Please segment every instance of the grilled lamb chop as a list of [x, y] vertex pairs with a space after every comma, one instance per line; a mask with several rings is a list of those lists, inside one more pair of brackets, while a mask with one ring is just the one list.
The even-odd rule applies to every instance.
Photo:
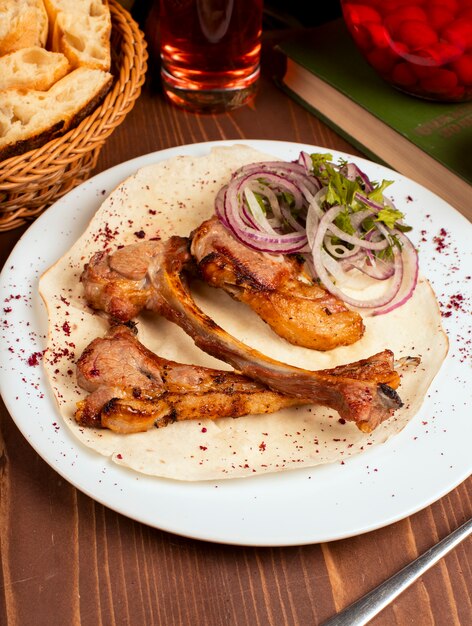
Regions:
[[105, 337], [94, 339], [85, 350], [77, 363], [77, 381], [82, 388], [90, 392], [89, 396], [79, 403], [75, 418], [80, 425], [107, 428], [119, 433], [131, 433], [145, 431], [153, 427], [162, 427], [175, 421], [210, 418], [235, 417], [250, 414], [272, 413], [282, 408], [306, 403], [299, 399], [273, 391], [264, 385], [237, 373], [181, 364], [161, 358], [143, 346], [129, 327], [121, 325], [112, 327]]
[[138, 315], [141, 310], [154, 310], [158, 312], [161, 300], [158, 293], [150, 283], [148, 273], [148, 267], [154, 264], [161, 265], [164, 250], [163, 241], [145, 241], [140, 243], [129, 245], [118, 250], [110, 255], [103, 251], [96, 253], [85, 267], [81, 280], [83, 284], [87, 302], [94, 309], [107, 312], [113, 319], [122, 322], [128, 322]]
[[393, 353], [387, 350], [357, 362], [328, 370], [310, 371], [288, 365], [270, 358], [240, 342], [225, 331], [199, 309], [190, 294], [183, 275], [186, 267], [192, 264], [188, 239], [175, 236], [164, 242], [147, 242], [126, 247], [110, 255], [101, 252], [96, 254], [85, 267], [82, 277], [86, 298], [91, 307], [105, 312], [124, 323], [144, 309], [155, 311], [181, 327], [203, 351], [230, 364], [238, 371], [265, 384], [273, 390], [310, 402], [327, 406], [337, 410], [342, 418], [352, 421], [364, 432], [370, 432], [403, 404], [395, 390], [399, 384], [399, 374], [394, 370]]
[[356, 312], [349, 310], [342, 301], [325, 290], [320, 284], [309, 281], [303, 270], [303, 266], [298, 257], [268, 254], [251, 249], [238, 241], [232, 234], [215, 216], [200, 225], [192, 234], [191, 252], [197, 263], [200, 275], [210, 286], [222, 288], [234, 298], [250, 306], [277, 334], [293, 344], [317, 350], [329, 350], [338, 346], [349, 345], [360, 339], [365, 331], [361, 316]]

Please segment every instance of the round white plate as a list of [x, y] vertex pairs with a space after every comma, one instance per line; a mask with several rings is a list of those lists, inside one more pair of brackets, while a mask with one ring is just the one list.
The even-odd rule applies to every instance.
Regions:
[[[375, 180], [394, 180], [389, 193], [414, 229], [410, 236], [419, 248], [422, 273], [428, 277], [437, 293], [450, 343], [449, 353], [427, 396], [420, 412], [397, 437], [343, 463], [243, 479], [209, 482], [185, 483], [140, 475], [115, 464], [80, 444], [62, 423], [38, 356], [44, 348], [48, 317], [37, 290], [39, 276], [72, 246], [108, 193], [140, 167], [180, 154], [206, 155], [212, 146], [242, 143], [291, 161], [300, 151], [327, 152], [325, 148], [274, 141], [225, 141], [182, 146], [140, 157], [111, 168], [74, 189], [38, 218], [19, 241], [0, 275], [0, 391], [17, 426], [39, 455], [65, 479], [95, 500], [131, 518], [183, 536], [224, 543], [259, 546], [299, 545], [339, 539], [373, 530], [403, 518], [434, 502], [468, 477], [471, 471], [472, 411], [472, 338], [470, 333], [472, 276], [472, 225], [447, 203], [412, 181], [378, 164], [330, 150], [336, 160], [341, 157], [353, 159]], [[392, 333], [400, 333], [402, 328], [391, 328]]]

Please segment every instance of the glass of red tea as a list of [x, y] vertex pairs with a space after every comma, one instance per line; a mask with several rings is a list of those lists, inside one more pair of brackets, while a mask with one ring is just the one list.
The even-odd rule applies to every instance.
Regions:
[[431, 100], [449, 102], [465, 101], [472, 99], [472, 0], [342, 0], [344, 20], [358, 47], [372, 67], [386, 80], [396, 87], [410, 94]]
[[263, 0], [160, 0], [160, 44], [161, 76], [165, 93], [172, 102], [191, 111], [203, 113], [219, 112], [236, 108], [250, 102], [255, 96], [259, 79]]

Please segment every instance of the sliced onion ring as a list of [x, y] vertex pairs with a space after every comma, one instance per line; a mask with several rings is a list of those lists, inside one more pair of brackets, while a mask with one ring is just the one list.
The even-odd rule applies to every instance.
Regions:
[[335, 284], [326, 268], [321, 251], [322, 251], [323, 239], [333, 220], [344, 210], [344, 206], [334, 206], [326, 212], [324, 216], [320, 221], [316, 235], [313, 242], [312, 251], [314, 266], [316, 272], [319, 278], [328, 291], [340, 298], [346, 303], [357, 308], [375, 308], [382, 307], [389, 304], [396, 296], [402, 283], [403, 275], [403, 265], [402, 256], [398, 248], [394, 247], [393, 251], [394, 259], [394, 270], [389, 287], [383, 295], [374, 299], [364, 300], [352, 297], [347, 294]]
[[411, 241], [400, 231], [394, 231], [402, 246], [402, 253], [404, 270], [402, 283], [395, 299], [391, 301], [388, 305], [383, 308], [373, 311], [372, 314], [376, 316], [388, 313], [401, 306], [407, 302], [413, 295], [418, 280], [419, 268], [418, 255], [416, 250]]
[[[375, 188], [365, 173], [351, 162], [338, 167], [339, 172], [351, 181], [359, 180], [363, 191], [355, 191], [355, 198], [359, 203], [353, 209], [338, 205], [325, 210], [327, 189], [313, 173], [311, 155], [301, 152], [297, 162], [272, 161], [245, 165], [235, 172], [229, 184], [218, 193], [215, 203], [216, 214], [223, 224], [241, 241], [253, 249], [274, 254], [300, 253], [305, 255], [308, 267], [321, 281], [326, 289], [353, 307], [359, 308], [373, 315], [385, 314], [406, 302], [414, 291], [418, 277], [418, 259], [413, 244], [400, 230], [388, 228], [383, 222], [376, 220], [377, 214], [385, 208], [395, 208], [392, 200], [384, 196], [379, 200], [368, 197]], [[377, 281], [384, 281], [385, 289], [381, 296], [364, 300], [350, 296], [341, 287], [348, 286], [351, 280], [349, 273], [354, 269]], [[347, 233], [334, 223], [342, 211], [348, 211], [353, 233]], [[384, 261], [379, 253], [390, 249], [392, 258]], [[366, 233], [365, 219], [373, 217], [373, 227]]]

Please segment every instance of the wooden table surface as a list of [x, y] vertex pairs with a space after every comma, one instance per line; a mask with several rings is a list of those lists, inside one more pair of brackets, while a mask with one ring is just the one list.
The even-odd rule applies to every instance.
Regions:
[[[329, 543], [297, 547], [254, 548], [219, 545], [183, 538], [137, 523], [102, 506], [67, 483], [37, 455], [18, 430], [4, 405], [0, 402], [0, 530], [1, 564], [0, 623], [10, 626], [103, 625], [219, 626], [223, 624], [256, 626], [317, 625], [373, 588], [467, 520], [472, 515], [472, 478], [467, 480], [439, 501], [412, 516], [384, 528], [360, 536]], [[196, 116], [170, 106], [149, 82], [136, 105], [123, 124], [112, 134], [101, 152], [96, 173], [132, 157], [173, 146], [220, 139], [272, 139], [308, 143], [358, 154], [357, 150], [281, 92], [274, 83], [273, 75], [281, 69], [281, 61], [272, 51], [272, 38], [264, 40], [263, 77], [255, 104], [224, 115]], [[428, 572], [371, 622], [378, 626], [401, 625], [472, 625], [472, 539], [468, 539]], [[24, 228], [0, 234], [0, 267], [4, 262]]]

